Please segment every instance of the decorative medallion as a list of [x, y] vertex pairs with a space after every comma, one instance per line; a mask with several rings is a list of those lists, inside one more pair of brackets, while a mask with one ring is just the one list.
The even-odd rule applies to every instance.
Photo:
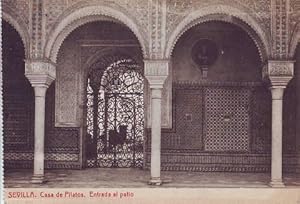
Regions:
[[211, 40], [207, 39], [201, 39], [193, 46], [192, 51], [192, 57], [195, 63], [201, 67], [205, 67], [210, 66], [215, 63], [215, 62], [217, 59], [219, 54], [218, 52], [218, 48], [215, 42]]
[[199, 39], [194, 45], [192, 49], [192, 57], [193, 61], [197, 64], [202, 71], [203, 77], [207, 78], [208, 67], [214, 64], [217, 59], [219, 55], [218, 47], [216, 43], [214, 41], [207, 39]]

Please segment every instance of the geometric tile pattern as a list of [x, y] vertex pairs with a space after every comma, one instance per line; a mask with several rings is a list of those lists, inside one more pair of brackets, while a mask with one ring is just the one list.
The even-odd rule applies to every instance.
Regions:
[[249, 110], [250, 106], [249, 101], [250, 93], [249, 89], [242, 88], [228, 87], [210, 87], [205, 89], [205, 117], [204, 122], [205, 130], [205, 141], [204, 139], [205, 150], [210, 151], [248, 151], [250, 145], [249, 141], [250, 123]]

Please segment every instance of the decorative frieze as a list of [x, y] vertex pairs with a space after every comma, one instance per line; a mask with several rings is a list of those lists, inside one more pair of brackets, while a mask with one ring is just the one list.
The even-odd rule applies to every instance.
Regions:
[[[78, 161], [79, 159], [79, 154], [73, 153], [46, 153], [45, 156], [45, 160], [48, 161]], [[34, 154], [32, 153], [11, 153], [10, 152], [4, 154], [4, 160], [16, 161], [20, 161], [33, 160], [34, 156]]]
[[[162, 171], [184, 171], [207, 172], [269, 172], [270, 170], [270, 154], [232, 154], [234, 153], [226, 154], [219, 154], [219, 153], [208, 155], [206, 153], [190, 152], [182, 150], [179, 152], [175, 152], [171, 150], [163, 150], [161, 154], [162, 156]], [[289, 154], [284, 156], [283, 172], [292, 172], [294, 173], [298, 171], [296, 167], [298, 154]], [[146, 164], [146, 169], [148, 169], [150, 165], [149, 161], [151, 157], [147, 151]]]

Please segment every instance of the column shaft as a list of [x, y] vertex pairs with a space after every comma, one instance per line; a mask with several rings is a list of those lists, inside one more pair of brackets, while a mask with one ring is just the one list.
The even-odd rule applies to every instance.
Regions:
[[161, 167], [161, 95], [162, 89], [151, 89], [151, 178], [150, 183], [160, 185], [161, 183], [160, 173]]
[[271, 158], [272, 156], [271, 163], [271, 181], [270, 185], [274, 187], [283, 187], [284, 185], [282, 179], [282, 125], [282, 114], [283, 104], [282, 97], [283, 99], [284, 88], [273, 88], [271, 89], [272, 93], [272, 153]]
[[45, 132], [45, 101], [46, 93], [47, 89], [50, 85], [55, 79], [56, 75], [56, 70], [55, 66], [52, 62], [47, 59], [29, 59], [25, 61], [25, 75], [28, 79], [34, 89], [35, 97], [35, 102], [34, 137], [34, 168], [33, 172], [32, 183], [44, 183], [44, 154]]
[[35, 98], [35, 117], [34, 138], [34, 169], [32, 181], [34, 183], [42, 183], [44, 178], [44, 151], [45, 129], [45, 98], [47, 87], [48, 86], [36, 86], [35, 88], [34, 86]]

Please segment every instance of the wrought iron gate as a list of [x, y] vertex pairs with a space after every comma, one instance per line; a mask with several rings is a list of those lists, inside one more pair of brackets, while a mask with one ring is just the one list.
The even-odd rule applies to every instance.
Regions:
[[[87, 134], [88, 138], [87, 153], [87, 167], [142, 167], [143, 163], [144, 127], [143, 78], [139, 71], [139, 67], [130, 59], [120, 60], [113, 63], [103, 72], [93, 72], [94, 76], [89, 77], [87, 89]], [[100, 78], [100, 86], [95, 82], [94, 78]], [[94, 75], [99, 73], [99, 77]]]

